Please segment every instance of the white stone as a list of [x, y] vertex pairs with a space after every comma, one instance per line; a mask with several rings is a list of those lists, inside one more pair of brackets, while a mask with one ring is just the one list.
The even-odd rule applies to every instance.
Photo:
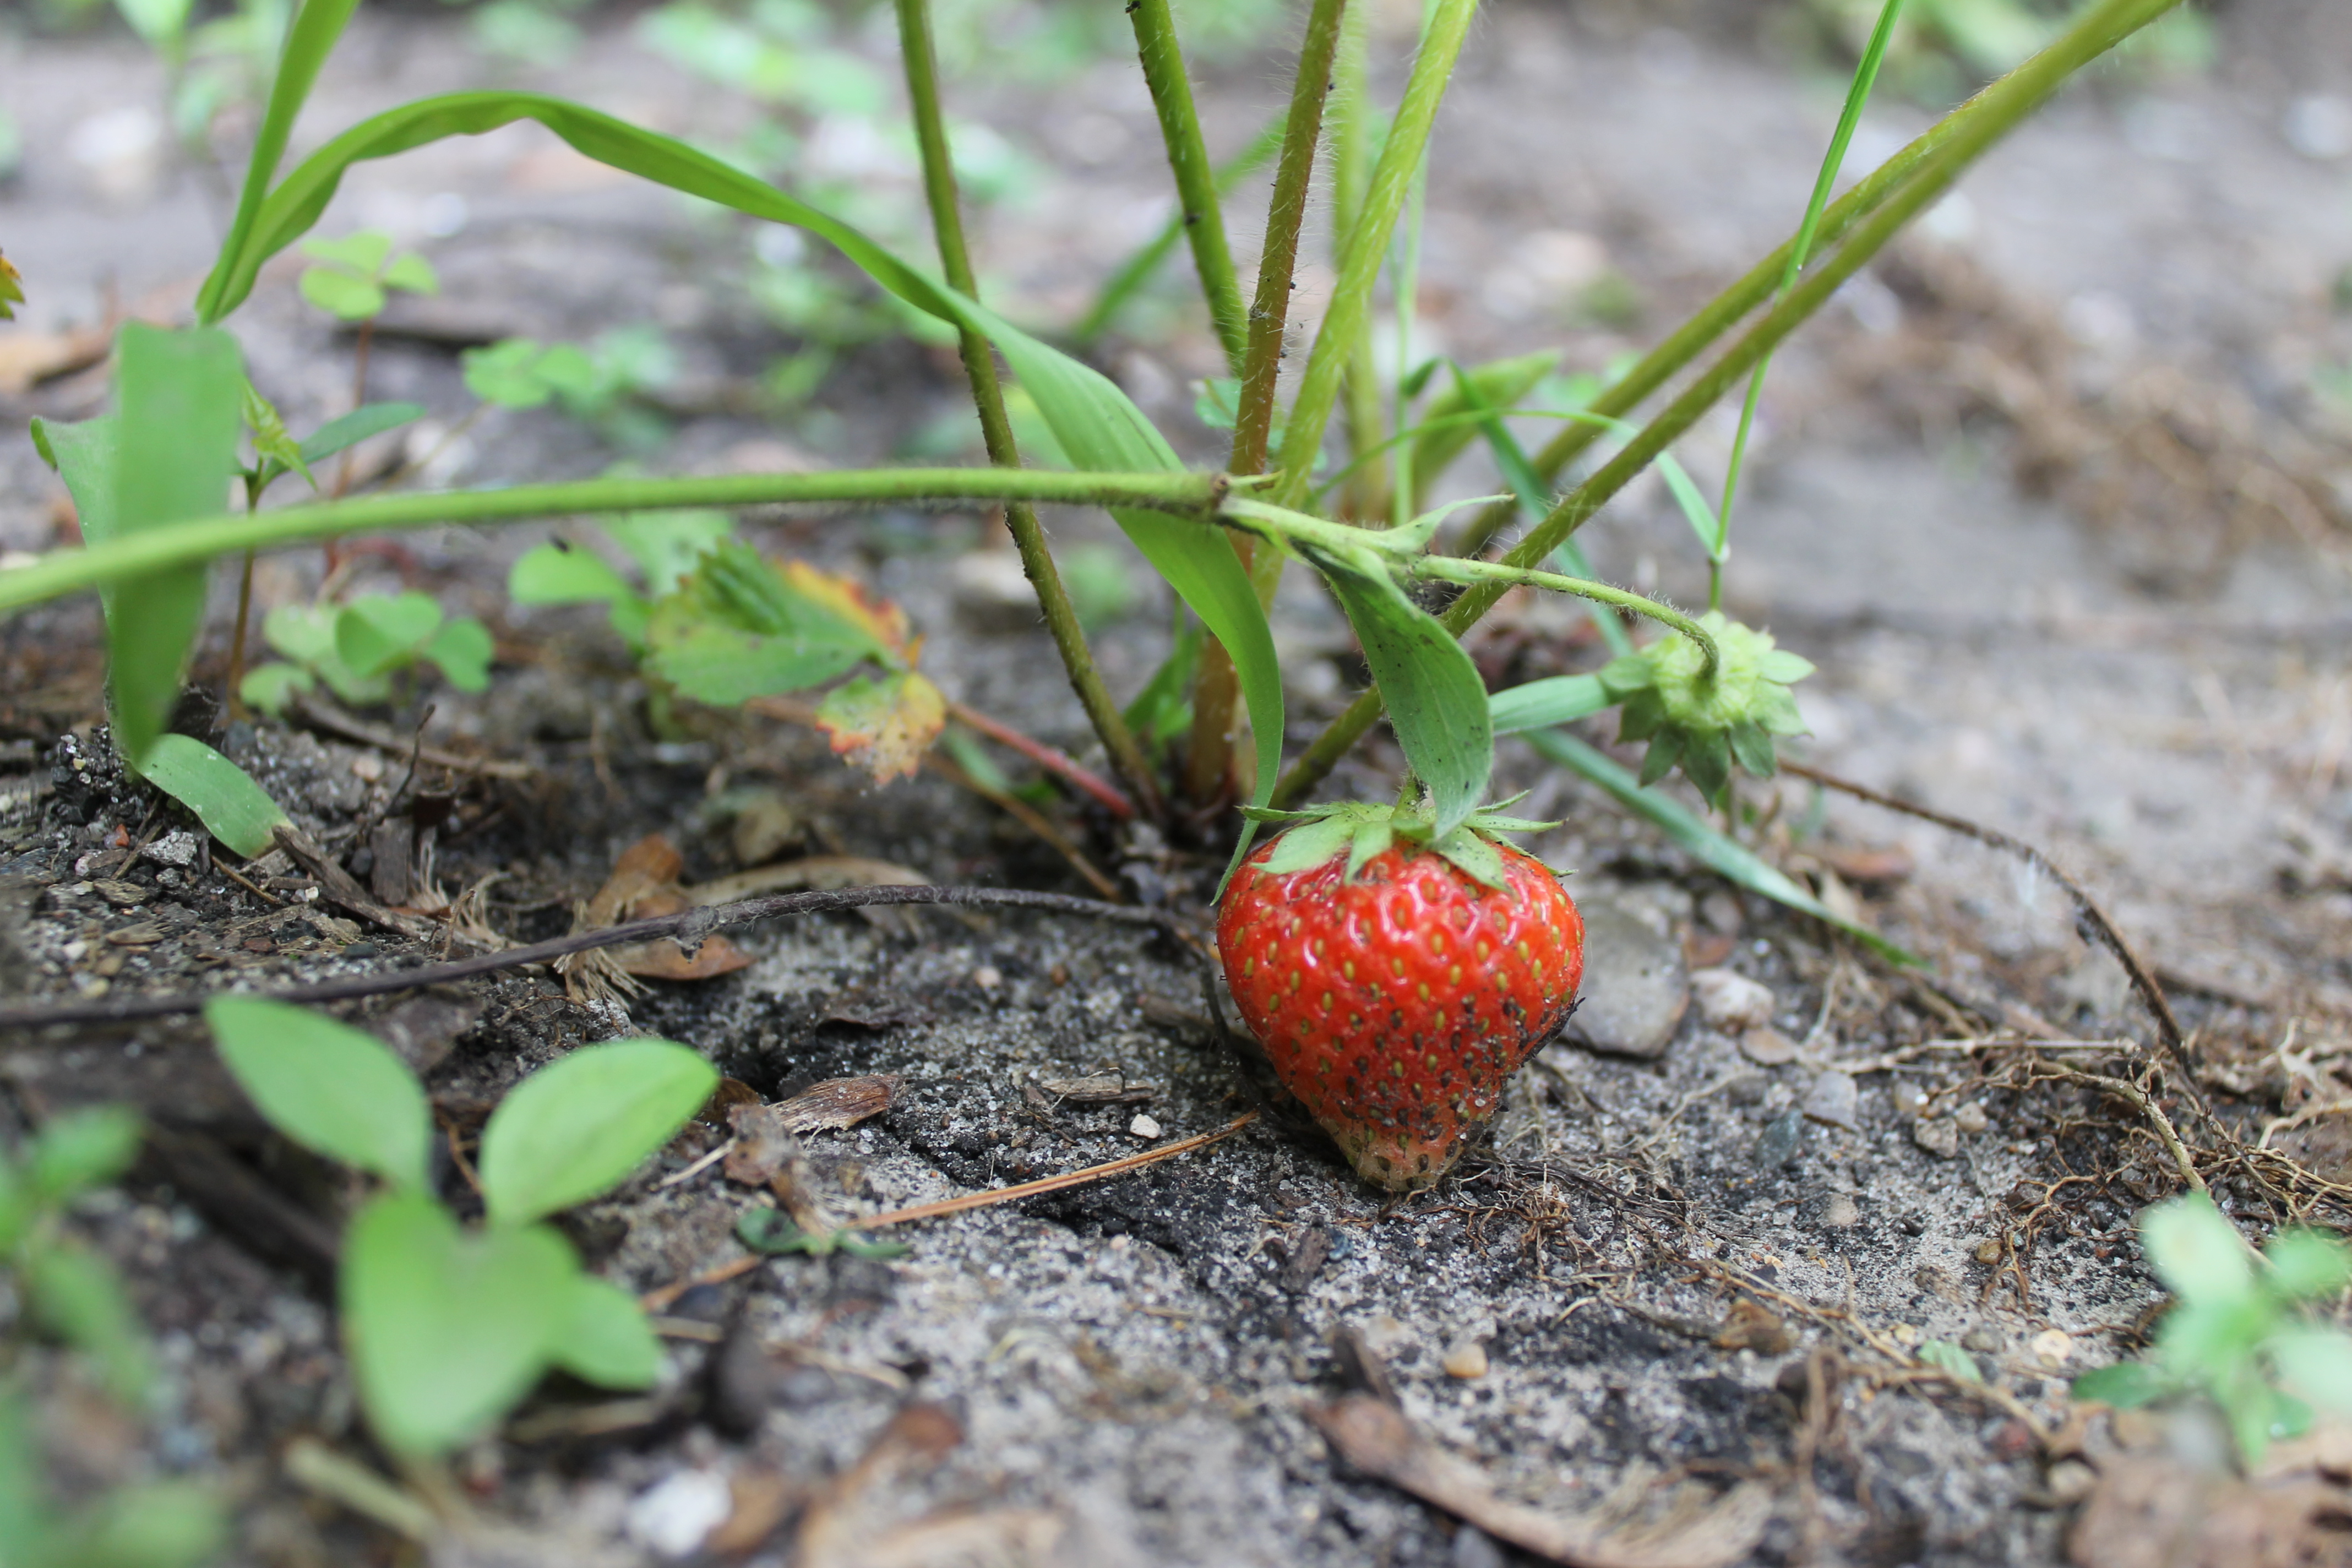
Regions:
[[1156, 1140], [1163, 1135], [1163, 1129], [1160, 1123], [1148, 1114], [1138, 1113], [1129, 1126], [1129, 1132], [1136, 1138], [1148, 1141]]
[[1712, 1026], [1734, 1034], [1769, 1025], [1775, 1010], [1775, 998], [1769, 987], [1725, 967], [1695, 971], [1689, 978], [1693, 995], [1705, 1021]]
[[663, 1556], [682, 1557], [692, 1554], [733, 1510], [731, 1490], [725, 1478], [708, 1471], [686, 1470], [667, 1478], [635, 1499], [628, 1507], [624, 1526], [630, 1538]]
[[175, 830], [163, 836], [143, 850], [145, 858], [171, 866], [184, 868], [193, 867], [199, 856], [201, 846], [195, 835], [186, 830]]

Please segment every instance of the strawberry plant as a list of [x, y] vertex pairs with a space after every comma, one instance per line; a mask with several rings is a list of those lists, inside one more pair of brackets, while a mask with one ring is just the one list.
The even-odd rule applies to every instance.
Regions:
[[[1538, 397], [1547, 362], [1522, 354], [1481, 366], [1381, 363], [1379, 342], [1412, 343], [1418, 198], [1441, 106], [1476, 10], [1475, 0], [1433, 0], [1391, 116], [1370, 102], [1371, 34], [1339, 0], [1312, 0], [1288, 107], [1270, 143], [1274, 174], [1257, 277], [1245, 287], [1223, 231], [1229, 173], [1211, 163], [1167, 0], [1139, 0], [1127, 12], [1180, 205], [1180, 231], [1229, 379], [1230, 450], [1217, 473], [1187, 472], [1170, 440], [1109, 378], [985, 304], [962, 229], [963, 185], [927, 0], [893, 4], [937, 271], [740, 164], [567, 100], [520, 91], [461, 92], [398, 105], [347, 127], [284, 169], [291, 129], [356, 0], [305, 0], [291, 23], [236, 212], [188, 331], [126, 329], [114, 424], [49, 428], [50, 447], [81, 453], [87, 544], [0, 576], [0, 609], [88, 587], [106, 594], [116, 742], [134, 769], [154, 755], [200, 624], [206, 563], [222, 553], [366, 531], [564, 515], [634, 515], [776, 502], [1000, 504], [1063, 669], [1130, 808], [1171, 828], [1234, 823], [1238, 862], [1266, 811], [1300, 810], [1338, 762], [1384, 718], [1409, 770], [1413, 813], [1387, 824], [1400, 867], [1475, 860], [1499, 732], [1524, 733], [1538, 756], [1589, 779], [1734, 880], [1825, 920], [1830, 910], [1659, 785], [1677, 767], [1710, 803], [1726, 803], [1734, 768], [1769, 775], [1779, 740], [1802, 727], [1790, 688], [1811, 666], [1720, 613], [1743, 432], [1717, 503], [1672, 462], [1672, 446], [1744, 380], [1749, 405], [1771, 353], [2006, 132], [2089, 63], [2173, 9], [2178, 0], [2101, 0], [2080, 10], [2042, 49], [1832, 201], [1845, 148], [1899, 20], [1900, 0], [1883, 5], [1797, 234], [1637, 361], [1566, 397]], [[244, 377], [227, 322], [276, 255], [304, 243], [353, 165], [528, 121], [607, 166], [825, 244], [958, 349], [989, 466], [604, 479], [448, 493], [368, 495], [223, 517], [218, 498], [237, 460]], [[602, 599], [654, 674], [684, 695], [723, 704], [839, 681], [824, 700], [837, 742], [884, 778], [912, 769], [952, 704], [924, 672], [909, 628], [846, 584], [706, 532], [639, 584], [541, 555], [517, 581], [537, 595]], [[1191, 623], [1140, 692], [1112, 692], [1035, 506], [1100, 505], [1184, 605]], [[1700, 617], [1591, 578], [1573, 536], [1634, 479], [1659, 466], [1699, 536], [1719, 601]], [[1348, 617], [1373, 679], [1340, 716], [1287, 759], [1284, 685], [1265, 608], [1292, 563], [1317, 572]], [[1616, 658], [1604, 668], [1491, 693], [1460, 640], [1511, 589], [1564, 593], [1590, 602]], [[635, 349], [597, 358], [533, 344], [490, 349], [467, 367], [478, 392], [498, 402], [563, 400], [610, 417], [659, 366]], [[347, 616], [336, 614], [332, 654], [362, 680], [435, 647], [421, 607]], [[1333, 287], [1320, 323], [1282, 370], [1305, 214], [1330, 169]], [[1482, 439], [1509, 487], [1455, 528], [1424, 504], [1438, 475]], [[1640, 776], [1560, 727], [1618, 707], [1621, 737], [1651, 745]], [[1558, 416], [1562, 430], [1536, 452], [1519, 448], [1507, 418]], [[1459, 590], [1435, 613], [1407, 591], [1420, 584]], [[1113, 281], [1131, 293], [1165, 238]], [[314, 622], [303, 645], [322, 679], [327, 641]], [[1680, 389], [1642, 424], [1630, 417], [1680, 376]], [[1624, 616], [1666, 628], [1644, 648]], [[1034, 467], [1046, 436], [1066, 469]], [[1514, 998], [1536, 1020], [1551, 1001]]]

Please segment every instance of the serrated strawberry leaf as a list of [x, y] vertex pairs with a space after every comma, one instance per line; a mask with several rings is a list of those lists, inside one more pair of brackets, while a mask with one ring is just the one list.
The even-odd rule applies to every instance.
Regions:
[[778, 568], [739, 542], [721, 542], [677, 590], [656, 603], [646, 625], [647, 667], [692, 700], [727, 707], [760, 696], [804, 689], [831, 679], [868, 659], [891, 663], [890, 651], [861, 620], [844, 617], [831, 598], [815, 598], [797, 590]]

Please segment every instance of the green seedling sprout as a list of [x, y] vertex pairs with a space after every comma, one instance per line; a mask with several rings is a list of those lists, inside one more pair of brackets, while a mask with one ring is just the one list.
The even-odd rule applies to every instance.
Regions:
[[2158, 1328], [2148, 1359], [2118, 1363], [2085, 1374], [2072, 1384], [2073, 1397], [2124, 1408], [2158, 1403], [2202, 1402], [2219, 1412], [2245, 1466], [2257, 1466], [2272, 1441], [2302, 1435], [2317, 1409], [2352, 1418], [2352, 1340], [2329, 1314], [2352, 1281], [2352, 1257], [2336, 1237], [2311, 1229], [2281, 1230], [2257, 1256], [2207, 1194], [2196, 1192], [2153, 1206], [2140, 1216], [2141, 1242], [2148, 1262], [2176, 1299]]
[[551, 1370], [560, 1369], [606, 1388], [649, 1387], [660, 1372], [660, 1348], [634, 1298], [589, 1274], [547, 1216], [602, 1195], [625, 1181], [707, 1101], [718, 1073], [692, 1050], [665, 1041], [635, 1038], [584, 1047], [533, 1074], [506, 1096], [484, 1130], [477, 1161], [485, 1222], [464, 1226], [433, 1194], [431, 1144], [437, 1135], [423, 1088], [401, 1060], [371, 1037], [313, 1012], [257, 998], [219, 997], [205, 1009], [223, 1063], [269, 1123], [293, 1142], [371, 1176], [378, 1185], [353, 1216], [343, 1246], [338, 1300], [362, 1407], [388, 1451], [425, 1468], [501, 1417]]

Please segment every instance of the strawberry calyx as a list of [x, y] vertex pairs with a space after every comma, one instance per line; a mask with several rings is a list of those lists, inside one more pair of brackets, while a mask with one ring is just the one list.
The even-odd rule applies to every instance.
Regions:
[[1641, 652], [1620, 657], [1597, 673], [1608, 698], [1622, 704], [1619, 742], [1649, 742], [1639, 778], [1643, 787], [1657, 782], [1678, 764], [1711, 805], [1721, 805], [1734, 765], [1759, 778], [1769, 778], [1778, 771], [1773, 737], [1807, 733], [1790, 688], [1815, 671], [1811, 661], [1776, 647], [1772, 637], [1710, 610], [1698, 620], [1717, 646], [1718, 660], [1710, 672], [1702, 648], [1681, 633], [1673, 633]]
[[1502, 892], [1509, 890], [1502, 860], [1495, 847], [1500, 835], [1540, 831], [1558, 826], [1557, 822], [1539, 822], [1500, 814], [1522, 796], [1515, 796], [1475, 812], [1460, 826], [1441, 837], [1435, 833], [1434, 816], [1426, 803], [1407, 805], [1344, 802], [1320, 804], [1297, 810], [1243, 807], [1243, 814], [1254, 821], [1288, 826], [1265, 858], [1250, 867], [1256, 874], [1280, 876], [1313, 869], [1344, 854], [1347, 861], [1341, 880], [1351, 883], [1366, 863], [1401, 844], [1435, 853], [1480, 883]]

